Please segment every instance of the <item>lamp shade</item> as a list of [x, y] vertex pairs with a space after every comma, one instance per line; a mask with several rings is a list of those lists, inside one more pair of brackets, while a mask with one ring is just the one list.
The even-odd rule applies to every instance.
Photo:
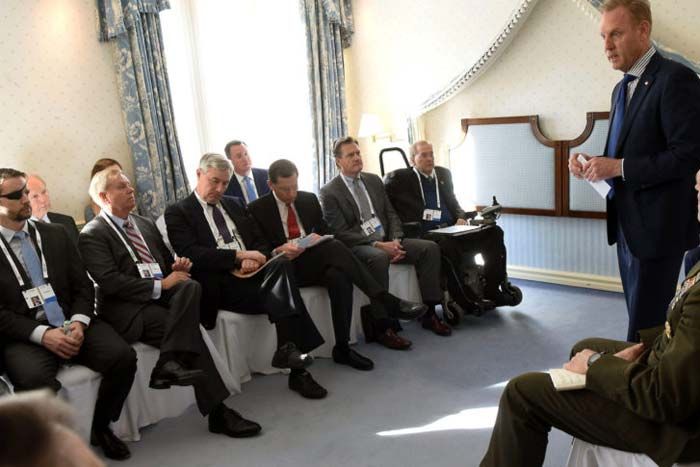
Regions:
[[358, 133], [358, 138], [363, 138], [375, 136], [380, 134], [384, 132], [383, 126], [378, 115], [369, 113], [363, 113], [361, 117], [360, 125]]

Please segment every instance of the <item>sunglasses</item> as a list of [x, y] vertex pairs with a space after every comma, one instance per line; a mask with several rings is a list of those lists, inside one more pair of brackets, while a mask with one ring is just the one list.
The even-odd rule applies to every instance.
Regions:
[[0, 194], [0, 198], [6, 198], [12, 200], [20, 200], [24, 194], [28, 194], [28, 190], [26, 188], [26, 183], [23, 187], [13, 192], [12, 192], [5, 194]]

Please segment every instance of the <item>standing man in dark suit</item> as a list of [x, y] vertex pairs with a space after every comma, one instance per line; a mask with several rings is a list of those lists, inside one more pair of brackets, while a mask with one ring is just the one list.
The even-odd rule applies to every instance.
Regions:
[[[556, 392], [548, 373], [527, 373], [510, 380], [501, 397], [498, 414], [488, 449], [480, 467], [535, 467], [543, 464], [549, 432], [553, 426], [584, 441], [624, 451], [646, 454], [661, 467], [700, 461], [700, 426], [697, 422], [700, 416], [700, 268], [700, 262], [692, 269], [667, 307], [665, 323], [655, 328], [640, 330], [641, 344], [598, 338], [585, 339], [575, 345], [564, 368], [570, 371], [585, 375], [585, 389]], [[697, 172], [695, 189], [700, 203], [700, 172]]]
[[487, 300], [480, 300], [486, 309], [496, 306], [516, 304], [515, 296], [510, 292], [513, 286], [507, 281], [506, 262], [506, 250], [503, 239], [503, 230], [496, 225], [484, 227], [479, 231], [458, 237], [450, 237], [428, 233], [428, 231], [442, 226], [467, 225], [467, 219], [475, 218], [476, 212], [464, 212], [455, 196], [451, 172], [443, 167], [435, 166], [432, 143], [422, 140], [410, 145], [410, 156], [413, 167], [393, 171], [385, 177], [386, 192], [402, 223], [419, 222], [422, 229], [423, 237], [439, 244], [442, 252], [456, 268], [460, 267], [461, 259], [465, 254], [473, 257], [480, 252], [484, 260], [484, 273], [486, 280], [484, 296]]
[[191, 261], [183, 256], [174, 261], [152, 220], [130, 213], [136, 206], [134, 191], [128, 179], [120, 170], [112, 168], [97, 173], [90, 183], [90, 197], [101, 209], [101, 213], [86, 225], [80, 235], [79, 247], [89, 273], [97, 285], [97, 303], [99, 315], [108, 322], [130, 343], [140, 341], [160, 349], [160, 357], [151, 375], [150, 388], [165, 389], [172, 385], [185, 386], [193, 385], [198, 406], [201, 414], [208, 417], [209, 430], [214, 433], [223, 433], [232, 437], [246, 437], [258, 434], [261, 428], [257, 423], [246, 420], [222, 402], [230, 395], [223, 382], [201, 335], [199, 313], [201, 286], [190, 278]]
[[[418, 239], [405, 239], [399, 218], [387, 197], [382, 180], [374, 174], [362, 172], [363, 164], [359, 146], [355, 139], [348, 136], [334, 142], [334, 156], [341, 173], [322, 188], [320, 194], [325, 218], [339, 240], [345, 243], [368, 267], [373, 276], [387, 290], [390, 282], [388, 270], [390, 263], [406, 263], [415, 265], [423, 301], [429, 308], [422, 321], [423, 327], [443, 336], [451, 335], [451, 328], [436, 315], [434, 306], [441, 302], [442, 292], [440, 285], [440, 250], [437, 244], [431, 241]], [[390, 328], [378, 331], [389, 332]]]
[[348, 344], [352, 316], [353, 284], [357, 286], [374, 301], [376, 307], [382, 307], [387, 313], [407, 319], [414, 319], [425, 311], [425, 305], [405, 302], [390, 294], [375, 280], [365, 267], [342, 242], [335, 239], [327, 240], [320, 244], [307, 248], [300, 246], [306, 241], [319, 241], [321, 235], [330, 234], [330, 229], [323, 218], [320, 204], [313, 193], [298, 191], [298, 170], [291, 161], [280, 159], [269, 167], [269, 185], [272, 192], [249, 204], [249, 210], [273, 248], [273, 253], [283, 252], [293, 264], [298, 287], [320, 285], [327, 288], [330, 300], [336, 344], [333, 350], [333, 360], [361, 370], [372, 370], [373, 362], [350, 348]]
[[43, 179], [37, 175], [31, 173], [27, 180], [27, 187], [29, 191], [29, 196], [32, 209], [32, 219], [38, 221], [60, 224], [65, 228], [72, 241], [77, 245], [79, 232], [73, 217], [63, 214], [48, 211], [51, 207], [51, 202], [48, 190]]
[[591, 181], [606, 180], [612, 188], [607, 198], [607, 228], [609, 244], [617, 243], [618, 262], [629, 315], [628, 340], [637, 340], [636, 331], [663, 323], [663, 309], [674, 293], [684, 251], [697, 246], [698, 234], [693, 189], [693, 175], [700, 167], [700, 80], [694, 72], [681, 64], [662, 57], [650, 43], [652, 25], [651, 10], [647, 0], [607, 0], [602, 7], [601, 31], [606, 55], [614, 68], [625, 73], [623, 80], [615, 87], [612, 97], [612, 116], [604, 155], [599, 157], [584, 155], [588, 161], [581, 165], [574, 153], [569, 160], [569, 169], [574, 176]]
[[224, 195], [238, 197], [247, 204], [264, 195], [269, 193], [270, 189], [267, 184], [268, 176], [267, 170], [258, 168], [253, 168], [251, 159], [248, 153], [247, 146], [243, 141], [233, 140], [228, 143], [225, 147], [225, 154], [231, 162], [233, 166], [233, 176]]
[[119, 418], [125, 400], [131, 388], [136, 368], [136, 353], [109, 325], [95, 316], [93, 285], [86, 273], [76, 247], [62, 227], [40, 222], [28, 222], [31, 212], [25, 174], [14, 169], [4, 168], [0, 170], [0, 291], [0, 338], [4, 343], [3, 356], [7, 373], [17, 392], [47, 387], [58, 393], [62, 384], [55, 378], [61, 363], [68, 360], [83, 365], [102, 374], [91, 430], [91, 443], [101, 447], [108, 458], [120, 460], [131, 456], [128, 447], [112, 433], [109, 424]]
[[267, 264], [271, 249], [240, 199], [223, 196], [233, 172], [230, 161], [220, 154], [209, 153], [202, 156], [197, 173], [197, 185], [191, 196], [165, 209], [165, 220], [169, 239], [176, 253], [193, 260], [192, 275], [202, 286], [201, 322], [208, 329], [215, 327], [218, 309], [253, 314], [266, 313], [277, 330], [278, 347], [271, 364], [278, 368], [291, 368], [289, 387], [304, 397], [316, 399], [326, 397], [327, 391], [315, 381], [306, 369], [314, 359], [306, 354], [323, 343], [323, 339], [310, 317], [296, 285], [293, 266], [287, 259], [280, 257]]

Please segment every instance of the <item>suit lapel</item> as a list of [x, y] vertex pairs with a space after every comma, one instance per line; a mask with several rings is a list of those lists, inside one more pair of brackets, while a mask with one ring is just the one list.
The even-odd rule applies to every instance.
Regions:
[[622, 128], [618, 141], [616, 150], [616, 154], [620, 154], [620, 149], [623, 145], [627, 135], [638, 112], [639, 107], [646, 97], [654, 82], [655, 76], [660, 64], [661, 57], [657, 52], [651, 59], [644, 72], [639, 78], [633, 95], [629, 105], [626, 110]]
[[[203, 209], [193, 191], [193, 193], [186, 199], [186, 208], [199, 231], [198, 235], [202, 240], [207, 239], [210, 246], [216, 246], [216, 239], [209, 226], [209, 223], [206, 217]], [[232, 182], [237, 184], [237, 181]]]
[[263, 196], [262, 202], [264, 202], [263, 209], [264, 215], [268, 216], [271, 222], [270, 226], [274, 230], [272, 232], [276, 239], [276, 243], [280, 244], [284, 244], [287, 240], [285, 235], [281, 217], [273, 194], [271, 192]]
[[312, 206], [304, 200], [299, 196], [298, 196], [294, 203], [296, 210], [298, 216], [308, 236], [315, 227], [315, 223], [311, 217], [312, 211]]
[[353, 196], [345, 182], [342, 178], [342, 175], [338, 175], [335, 181], [338, 186], [339, 190], [341, 194], [345, 199], [346, 203], [350, 206], [352, 212], [355, 217], [357, 224], [361, 223], [361, 218], [359, 209], [355, 200]]

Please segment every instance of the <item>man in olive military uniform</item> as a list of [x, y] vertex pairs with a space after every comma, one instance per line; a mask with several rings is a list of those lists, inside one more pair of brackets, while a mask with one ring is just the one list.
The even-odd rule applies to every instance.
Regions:
[[[555, 427], [587, 442], [625, 451], [645, 453], [661, 467], [671, 466], [675, 462], [692, 462], [700, 459], [700, 262], [692, 269], [669, 305], [665, 324], [655, 328], [639, 331], [640, 344], [596, 338], [583, 340], [575, 345], [570, 360], [563, 368], [586, 375], [586, 389], [560, 392], [555, 391], [548, 373], [529, 373], [516, 377], [508, 383], [501, 398], [498, 415], [489, 446], [480, 466], [539, 466], [544, 462], [548, 432]], [[696, 187], [700, 204], [700, 172], [697, 172]]]

